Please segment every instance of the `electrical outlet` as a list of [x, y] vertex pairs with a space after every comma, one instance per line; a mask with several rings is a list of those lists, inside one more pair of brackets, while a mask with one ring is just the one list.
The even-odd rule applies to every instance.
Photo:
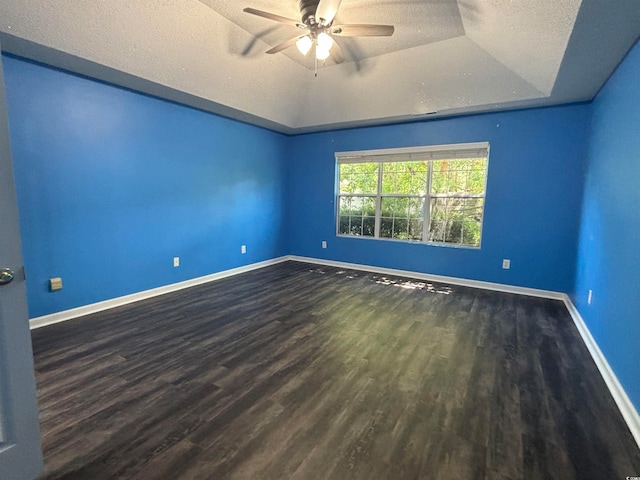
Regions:
[[502, 269], [510, 269], [510, 259], [503, 259], [502, 264]]
[[52, 278], [49, 280], [50, 288], [51, 291], [58, 291], [62, 289], [63, 287], [62, 283], [62, 279], [59, 277], [55, 277], [57, 278]]
[[246, 246], [247, 245], [242, 245], [241, 248], [241, 252], [242, 254], [246, 254], [247, 251]]
[[326, 241], [322, 241], [322, 248], [325, 249], [327, 248], [327, 243]]
[[173, 260], [173, 266], [175, 267], [179, 267], [180, 263], [180, 261], [179, 257], [174, 257]]
[[589, 289], [588, 292], [588, 297], [587, 301], [589, 306], [592, 302], [593, 293], [591, 289]]

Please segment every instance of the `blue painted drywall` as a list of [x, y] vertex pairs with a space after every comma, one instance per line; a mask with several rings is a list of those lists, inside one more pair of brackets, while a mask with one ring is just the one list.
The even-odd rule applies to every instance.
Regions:
[[[640, 364], [640, 160], [640, 43], [636, 45], [592, 103], [592, 122], [578, 255], [578, 261], [574, 302], [592, 334], [636, 408], [640, 411], [640, 376], [637, 369]], [[593, 291], [592, 304], [587, 303], [589, 288]]]
[[[573, 289], [589, 114], [589, 105], [568, 106], [499, 113], [387, 126], [355, 129], [303, 135], [291, 139], [287, 172], [289, 250], [292, 254], [442, 275], [565, 292]], [[482, 247], [477, 250], [369, 239], [337, 237], [335, 233], [335, 163], [334, 152], [470, 142], [490, 141], [490, 153]], [[501, 270], [502, 258], [511, 258], [511, 270]], [[328, 249], [321, 249], [322, 240], [328, 241]]]
[[[285, 254], [282, 230], [284, 171], [287, 136], [76, 76], [9, 56], [3, 56], [10, 130], [26, 269], [30, 317], [35, 317], [157, 287], [272, 258]], [[62, 276], [64, 290], [50, 293], [47, 279]], [[180, 256], [180, 268], [173, 268], [173, 256]], [[240, 255], [240, 244], [247, 244], [247, 255]]]
[[[14, 58], [5, 56], [10, 126], [28, 280], [30, 315], [34, 317], [160, 286], [288, 253], [559, 291], [573, 290], [589, 104], [471, 116], [387, 126], [338, 131], [289, 137], [121, 89]], [[483, 242], [480, 251], [376, 240], [335, 237], [335, 152], [488, 140], [491, 144]], [[65, 286], [61, 292], [48, 292], [47, 279], [61, 275]], [[502, 258], [511, 258], [512, 270], [501, 270]], [[246, 242], [250, 253], [241, 257], [238, 246]], [[182, 267], [173, 269], [171, 259], [180, 255]], [[321, 249], [321, 240], [328, 240], [328, 250]]]

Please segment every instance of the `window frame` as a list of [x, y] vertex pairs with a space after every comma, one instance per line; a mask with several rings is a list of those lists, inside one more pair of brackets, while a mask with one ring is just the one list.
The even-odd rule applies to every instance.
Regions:
[[[380, 240], [478, 250], [482, 247], [485, 218], [486, 195], [489, 167], [490, 146], [489, 142], [475, 142], [469, 143], [357, 151], [335, 152], [336, 165], [335, 208], [336, 237]], [[462, 243], [454, 243], [429, 240], [430, 236], [432, 200], [439, 198], [480, 198], [484, 200], [482, 204], [482, 220], [480, 224], [480, 239], [478, 246]], [[477, 194], [470, 193], [438, 194], [432, 193], [433, 181], [433, 162], [440, 160], [453, 160], [467, 158], [486, 158], [486, 167], [483, 188], [483, 193]], [[391, 238], [380, 236], [380, 228], [382, 217], [382, 199], [395, 197], [408, 198], [419, 198], [423, 200], [423, 212], [422, 240]], [[406, 162], [413, 161], [428, 161], [428, 166], [425, 195], [391, 193], [386, 195], [382, 191], [382, 182], [385, 163]], [[375, 198], [375, 224], [374, 235], [357, 235], [340, 233], [340, 213], [341, 201], [342, 197], [360, 197]], [[340, 177], [340, 166], [344, 164], [358, 164], [360, 163], [378, 163], [378, 180], [376, 193], [347, 194], [341, 194]]]

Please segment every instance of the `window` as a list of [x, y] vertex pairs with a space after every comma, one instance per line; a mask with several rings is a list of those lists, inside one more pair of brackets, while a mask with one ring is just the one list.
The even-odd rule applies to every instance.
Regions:
[[488, 162], [489, 143], [470, 144], [340, 153], [336, 154], [338, 169], [338, 189], [337, 235], [367, 237], [480, 248]]

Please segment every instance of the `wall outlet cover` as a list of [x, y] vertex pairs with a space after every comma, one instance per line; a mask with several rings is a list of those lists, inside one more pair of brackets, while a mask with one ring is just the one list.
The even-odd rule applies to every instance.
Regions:
[[59, 277], [54, 277], [56, 278], [51, 278], [49, 281], [50, 290], [53, 291], [58, 291], [62, 289], [63, 288], [62, 279]]

